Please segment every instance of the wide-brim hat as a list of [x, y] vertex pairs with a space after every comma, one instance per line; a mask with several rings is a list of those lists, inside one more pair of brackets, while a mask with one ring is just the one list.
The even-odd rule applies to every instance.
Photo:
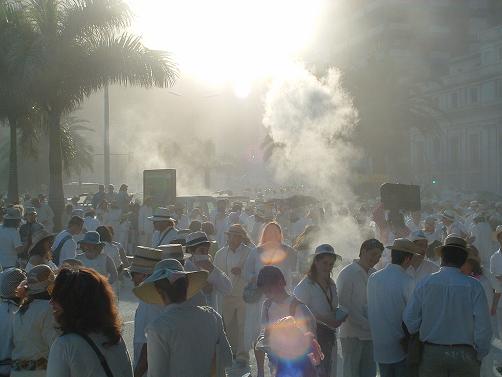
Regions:
[[16, 268], [10, 268], [0, 272], [0, 297], [5, 299], [16, 298], [16, 290], [19, 285], [25, 280], [26, 280], [26, 276], [25, 272], [20, 269]]
[[399, 238], [394, 240], [393, 244], [386, 247], [388, 249], [393, 250], [400, 251], [413, 254], [422, 256], [424, 254], [422, 254], [420, 249], [415, 243], [408, 239], [404, 238]]
[[161, 255], [162, 259], [175, 259], [180, 261], [189, 259], [192, 255], [184, 252], [184, 247], [180, 244], [166, 244], [164, 245], [159, 245], [157, 248], [161, 251]]
[[451, 221], [454, 221], [456, 218], [456, 214], [451, 210], [446, 209], [441, 212], [441, 217], [445, 218]]
[[207, 285], [208, 272], [203, 270], [190, 272], [184, 271], [183, 267], [179, 261], [175, 259], [166, 259], [156, 263], [153, 273], [138, 286], [133, 289], [134, 294], [140, 299], [146, 303], [163, 305], [164, 301], [155, 286], [155, 282], [165, 279], [167, 279], [173, 284], [178, 278], [185, 276], [188, 278], [187, 300], [191, 298]]
[[200, 246], [198, 245], [206, 244], [210, 245], [210, 241], [207, 236], [205, 232], [201, 231], [196, 231], [198, 232], [193, 232], [186, 235], [186, 242], [185, 246], [188, 248], [189, 247]]
[[3, 218], [6, 220], [21, 220], [21, 211], [19, 208], [15, 207], [11, 207], [7, 208]]
[[148, 217], [148, 219], [155, 222], [156, 221], [166, 221], [173, 220], [168, 209], [164, 207], [160, 207], [155, 209], [153, 215]]
[[95, 231], [89, 231], [84, 234], [84, 238], [83, 239], [78, 241], [78, 244], [82, 244], [101, 245], [99, 246], [105, 245], [105, 243], [101, 241], [99, 233]]
[[465, 251], [468, 252], [467, 245], [467, 241], [463, 238], [459, 236], [454, 234], [449, 234], [445, 239], [443, 245], [439, 246], [435, 248], [435, 253], [440, 256], [442, 255], [442, 251], [443, 251], [445, 247], [454, 247]]
[[55, 234], [47, 232], [44, 228], [38, 231], [32, 236], [32, 242], [28, 250], [28, 254], [29, 253], [41, 242], [42, 242], [47, 239], [56, 237], [55, 236]]
[[131, 267], [127, 268], [129, 272], [133, 273], [152, 274], [154, 270], [156, 264], [163, 259], [161, 255], [161, 250], [154, 248], [147, 247], [141, 246], [137, 246], [135, 252], [134, 256], [132, 259]]
[[328, 244], [320, 244], [322, 245], [317, 246], [314, 252], [314, 253], [309, 256], [312, 259], [319, 255], [329, 255], [334, 257], [335, 258], [335, 262], [341, 262], [342, 258], [341, 256], [337, 254], [332, 246]]

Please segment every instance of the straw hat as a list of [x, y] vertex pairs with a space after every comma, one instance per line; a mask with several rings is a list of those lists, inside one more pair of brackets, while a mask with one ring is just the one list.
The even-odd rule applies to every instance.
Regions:
[[16, 297], [16, 290], [19, 285], [26, 279], [26, 274], [21, 270], [17, 268], [9, 268], [0, 273], [0, 297], [5, 299], [14, 298]]
[[55, 275], [51, 268], [48, 265], [42, 264], [34, 267], [28, 272], [26, 280], [21, 283], [21, 287], [26, 289], [26, 293], [29, 295], [33, 295], [41, 293], [46, 292], [50, 293], [54, 284], [55, 279]]
[[162, 207], [160, 207], [155, 209], [153, 215], [148, 217], [148, 219], [154, 222], [173, 220], [171, 216], [170, 217], [170, 212], [168, 208]]
[[437, 255], [441, 256], [442, 252], [445, 247], [454, 247], [465, 251], [468, 252], [467, 245], [467, 243], [465, 239], [459, 236], [454, 234], [449, 234], [446, 238], [443, 245], [435, 248], [435, 251]]
[[249, 239], [249, 237], [246, 231], [242, 225], [240, 224], [234, 224], [230, 226], [227, 232], [224, 233], [227, 235], [236, 235], [241, 237], [246, 240], [247, 239]]
[[186, 238], [186, 247], [192, 247], [204, 244], [208, 244], [209, 245], [211, 243], [207, 236], [205, 232], [199, 231], [195, 232], [193, 232], [187, 235]]
[[405, 238], [397, 238], [399, 239], [395, 239], [393, 245], [392, 245], [385, 247], [391, 250], [395, 250], [413, 254], [416, 255], [422, 255], [421, 251], [415, 243]]
[[161, 252], [161, 259], [175, 259], [179, 261], [185, 260], [189, 259], [192, 255], [188, 253], [185, 253], [182, 245], [180, 244], [168, 244], [164, 245], [161, 245], [157, 247]]
[[133, 289], [134, 294], [141, 300], [150, 304], [164, 304], [162, 297], [158, 292], [155, 286], [154, 282], [164, 279], [168, 279], [170, 283], [174, 283], [179, 278], [186, 276], [188, 279], [187, 300], [194, 296], [197, 293], [207, 284], [208, 272], [206, 271], [202, 271], [186, 272], [180, 262], [174, 259], [165, 259], [156, 264], [152, 275], [146, 279], [138, 286]]
[[47, 239], [56, 237], [53, 233], [48, 232], [44, 229], [42, 229], [38, 231], [32, 236], [32, 242], [28, 250], [28, 254], [30, 254], [32, 250], [33, 249], [40, 243]]
[[135, 273], [152, 274], [155, 266], [158, 262], [162, 260], [161, 251], [158, 249], [141, 246], [137, 246], [131, 265], [128, 269], [131, 272]]
[[4, 220], [21, 220], [21, 211], [19, 208], [15, 207], [10, 207], [8, 208], [7, 208], [5, 213], [4, 216]]

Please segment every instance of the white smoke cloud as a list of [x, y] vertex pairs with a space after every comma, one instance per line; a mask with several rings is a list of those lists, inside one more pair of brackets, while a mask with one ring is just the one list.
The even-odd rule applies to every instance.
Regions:
[[[281, 77], [273, 81], [265, 99], [265, 110], [263, 122], [274, 142], [283, 146], [275, 150], [271, 158], [271, 165], [278, 180], [284, 184], [291, 183], [304, 185], [308, 192], [324, 201], [332, 203], [335, 211], [340, 207], [349, 208], [353, 203], [355, 198], [350, 185], [354, 166], [357, 162], [359, 154], [356, 149], [350, 142], [350, 137], [357, 124], [358, 115], [350, 96], [340, 85], [340, 72], [332, 68], [325, 77], [318, 78], [301, 66], [296, 66]], [[332, 243], [342, 255], [352, 257], [359, 247], [362, 238], [360, 229], [352, 217], [335, 215], [319, 241]]]

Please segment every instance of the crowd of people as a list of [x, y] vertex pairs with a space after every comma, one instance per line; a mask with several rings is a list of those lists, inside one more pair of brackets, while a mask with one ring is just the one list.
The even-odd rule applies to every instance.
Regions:
[[[329, 205], [313, 204], [295, 207], [260, 202], [246, 203], [219, 200], [214, 211], [207, 213], [197, 207], [187, 214], [181, 205], [153, 208], [147, 198], [142, 205], [133, 202], [124, 184], [117, 193], [101, 185], [90, 206], [80, 208], [77, 200], [68, 206], [64, 230], [53, 234], [53, 214], [41, 195], [22, 204], [10, 205], [1, 210], [0, 243], [0, 334], [0, 376], [98, 377], [111, 376], [187, 377], [224, 376], [229, 367], [246, 370], [255, 357], [258, 377], [264, 377], [267, 367], [273, 377], [330, 377], [342, 369], [343, 377], [381, 377], [491, 376], [493, 357], [490, 344], [501, 328], [502, 316], [499, 304], [502, 287], [502, 204], [474, 201], [423, 202], [422, 211], [388, 211], [379, 203], [364, 202], [360, 207], [333, 209]], [[135, 313], [132, 362], [123, 339], [117, 300], [124, 279], [131, 279], [138, 306]], [[342, 251], [355, 259], [342, 258], [336, 239], [329, 239], [329, 231], [339, 218], [351, 218], [361, 232], [346, 237], [363, 237], [358, 250]]]

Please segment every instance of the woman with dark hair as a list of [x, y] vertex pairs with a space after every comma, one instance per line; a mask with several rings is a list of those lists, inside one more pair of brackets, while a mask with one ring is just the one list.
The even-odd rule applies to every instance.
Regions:
[[[51, 377], [106, 377], [112, 375], [118, 377], [132, 377], [132, 369], [128, 352], [121, 336], [121, 324], [115, 297], [112, 289], [106, 278], [88, 267], [74, 270], [64, 269], [57, 276], [52, 294], [51, 304], [53, 308], [53, 315], [63, 334], [55, 340], [50, 351], [47, 371], [47, 375]], [[104, 372], [107, 367], [110, 373]]]
[[27, 275], [27, 279], [22, 282], [17, 289], [17, 294], [24, 300], [14, 317], [13, 328], [13, 344], [11, 377], [46, 377], [46, 372], [48, 355], [51, 345], [58, 334], [49, 303], [51, 290], [55, 279], [54, 273], [47, 264], [34, 267]]
[[21, 222], [21, 212], [19, 208], [15, 207], [11, 207], [7, 209], [3, 219], [3, 223], [0, 227], [0, 266], [4, 269], [12, 267], [16, 267], [19, 253], [20, 254], [24, 251], [24, 247], [21, 241], [18, 229]]
[[[297, 286], [294, 290], [294, 294], [298, 300], [305, 304], [313, 313], [317, 321], [317, 339], [325, 356], [324, 360], [321, 362], [322, 376], [331, 376], [332, 355], [334, 349], [336, 354], [336, 334], [335, 329], [341, 325], [343, 321], [343, 317], [337, 317], [338, 301], [336, 286], [335, 282], [331, 279], [331, 273], [336, 262], [341, 260], [341, 257], [336, 254], [332, 246], [324, 243], [316, 248], [310, 269], [307, 275]], [[340, 315], [344, 313], [339, 310]]]
[[[245, 280], [249, 286], [256, 286], [259, 271], [265, 266], [272, 265], [278, 267], [283, 273], [286, 282], [286, 286], [290, 291], [292, 287], [293, 274], [296, 270], [297, 262], [297, 252], [292, 248], [284, 243], [284, 239], [281, 226], [276, 222], [269, 222], [263, 228], [258, 246], [252, 250], [248, 257], [244, 267], [245, 273]], [[260, 331], [260, 310], [263, 303], [263, 299], [258, 299], [257, 301], [246, 305], [246, 316], [244, 336], [244, 344], [247, 349], [253, 348]], [[263, 376], [264, 354], [261, 350], [255, 350], [255, 355], [257, 363], [260, 367], [258, 375], [259, 377]]]

